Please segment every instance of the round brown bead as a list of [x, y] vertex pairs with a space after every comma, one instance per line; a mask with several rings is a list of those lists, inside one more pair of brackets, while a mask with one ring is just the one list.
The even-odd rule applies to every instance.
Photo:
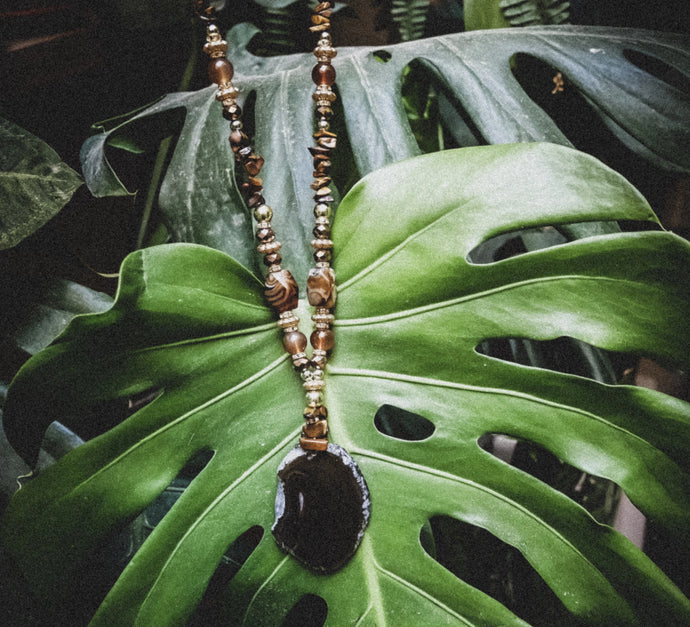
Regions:
[[230, 133], [229, 140], [232, 145], [233, 151], [236, 152], [240, 149], [247, 146], [249, 142], [249, 138], [243, 131], [239, 130], [235, 130]]
[[335, 341], [334, 331], [330, 330], [317, 330], [312, 333], [310, 337], [310, 343], [314, 349], [328, 351], [334, 347]]
[[208, 72], [209, 78], [213, 83], [220, 84], [228, 83], [232, 80], [234, 73], [234, 69], [232, 63], [225, 58], [219, 57], [211, 60], [208, 65]]
[[283, 340], [283, 344], [286, 351], [291, 354], [303, 353], [307, 344], [307, 339], [305, 335], [297, 330], [284, 335]]
[[336, 77], [336, 72], [334, 67], [328, 63], [319, 63], [313, 68], [312, 77], [313, 82], [317, 85], [326, 85], [331, 86], [334, 84]]

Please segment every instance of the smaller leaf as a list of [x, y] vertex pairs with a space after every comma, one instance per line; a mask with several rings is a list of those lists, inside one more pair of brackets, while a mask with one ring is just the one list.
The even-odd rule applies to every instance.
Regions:
[[27, 131], [4, 119], [0, 119], [0, 212], [0, 249], [6, 249], [14, 246], [34, 232], [62, 209], [83, 182], [78, 173], [62, 162], [56, 152], [45, 143]]

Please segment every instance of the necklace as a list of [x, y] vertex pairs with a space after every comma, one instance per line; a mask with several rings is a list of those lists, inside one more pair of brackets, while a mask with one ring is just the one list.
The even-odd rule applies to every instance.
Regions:
[[279, 547], [315, 572], [331, 573], [345, 565], [358, 549], [370, 517], [370, 501], [367, 485], [356, 463], [343, 448], [328, 441], [328, 411], [324, 401], [325, 367], [336, 342], [333, 329], [336, 294], [335, 274], [330, 264], [333, 247], [330, 222], [332, 197], [330, 170], [332, 153], [338, 136], [330, 130], [336, 73], [331, 61], [338, 54], [331, 42], [330, 30], [331, 2], [320, 2], [313, 11], [310, 30], [320, 37], [314, 50], [317, 61], [311, 75], [316, 87], [313, 97], [316, 130], [313, 135], [316, 145], [309, 148], [314, 164], [314, 239], [311, 243], [315, 263], [307, 278], [307, 300], [313, 308], [313, 329], [309, 341], [313, 350], [311, 358], [307, 354], [307, 337], [298, 328], [299, 320], [294, 311], [298, 305], [298, 286], [290, 271], [282, 267], [281, 246], [271, 225], [273, 213], [263, 197], [263, 183], [260, 174], [265, 160], [252, 149], [249, 138], [243, 130], [242, 111], [237, 102], [239, 91], [233, 84], [234, 68], [226, 56], [228, 45], [223, 39], [215, 22], [215, 8], [205, 0], [194, 0], [196, 13], [206, 24], [206, 42], [203, 49], [210, 58], [208, 70], [210, 80], [217, 85], [216, 99], [222, 104], [222, 115], [230, 124], [230, 142], [238, 169], [243, 175], [240, 187], [256, 222], [257, 249], [267, 267], [264, 290], [266, 301], [278, 316], [278, 325], [283, 331], [283, 344], [303, 382], [307, 404], [299, 444], [292, 449], [279, 465], [273, 534]]

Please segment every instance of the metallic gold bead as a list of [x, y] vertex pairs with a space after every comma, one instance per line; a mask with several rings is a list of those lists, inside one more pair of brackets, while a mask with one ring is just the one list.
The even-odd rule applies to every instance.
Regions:
[[272, 219], [273, 215], [272, 209], [266, 204], [262, 204], [255, 208], [254, 213], [254, 218], [259, 222], [268, 222]]
[[243, 124], [242, 120], [238, 119], [237, 119], [230, 121], [230, 126], [232, 130], [240, 130], [243, 128]]

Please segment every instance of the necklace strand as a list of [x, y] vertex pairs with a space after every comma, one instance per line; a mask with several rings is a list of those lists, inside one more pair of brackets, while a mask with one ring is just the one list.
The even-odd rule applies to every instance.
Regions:
[[316, 145], [309, 148], [313, 159], [314, 221], [312, 245], [315, 264], [307, 277], [307, 300], [314, 309], [312, 317], [313, 331], [309, 339], [312, 349], [311, 359], [306, 353], [307, 337], [298, 329], [299, 319], [295, 313], [299, 297], [297, 283], [289, 270], [282, 267], [281, 246], [272, 227], [273, 211], [263, 198], [263, 184], [260, 174], [265, 160], [251, 148], [249, 137], [243, 130], [242, 111], [237, 102], [239, 91], [232, 83], [234, 68], [226, 56], [228, 46], [215, 23], [215, 9], [204, 0], [195, 0], [194, 4], [198, 16], [207, 23], [204, 51], [210, 58], [208, 72], [210, 80], [217, 85], [216, 98], [222, 105], [223, 117], [229, 121], [231, 130], [229, 140], [242, 177], [240, 188], [256, 222], [257, 249], [268, 269], [264, 291], [267, 302], [278, 315], [278, 325], [283, 331], [283, 346], [290, 355], [295, 369], [300, 373], [306, 393], [305, 421], [299, 443], [304, 450], [325, 451], [328, 447], [328, 412], [324, 402], [324, 369], [335, 342], [333, 330], [336, 291], [335, 274], [330, 265], [333, 247], [330, 222], [332, 197], [330, 170], [332, 151], [336, 148], [337, 135], [331, 131], [332, 105], [336, 98], [333, 88], [336, 73], [331, 61], [337, 54], [330, 37], [331, 2], [321, 2], [315, 8], [311, 18], [311, 31], [320, 35], [313, 53], [318, 61], [312, 71], [312, 79], [316, 86], [313, 96], [316, 131], [312, 134]]

